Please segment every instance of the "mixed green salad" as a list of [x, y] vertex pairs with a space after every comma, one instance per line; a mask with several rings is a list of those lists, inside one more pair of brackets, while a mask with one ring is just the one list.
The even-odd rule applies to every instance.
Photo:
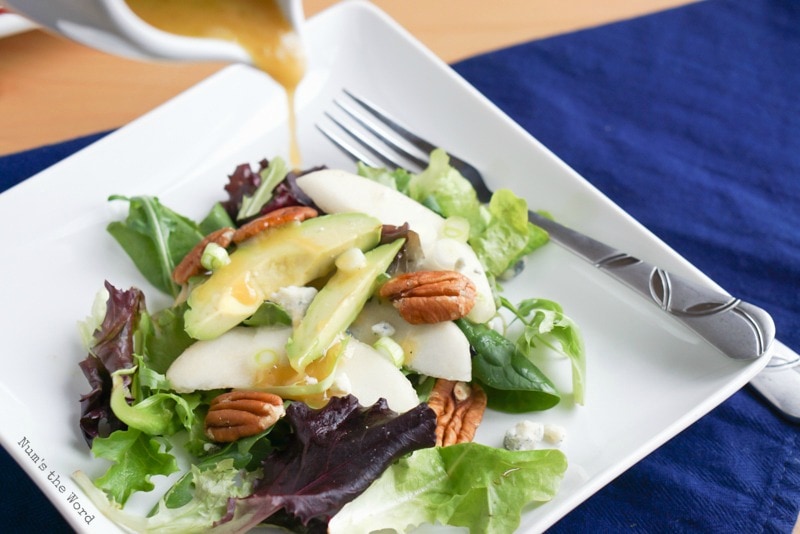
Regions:
[[[479, 202], [470, 184], [450, 164], [446, 152], [437, 149], [422, 173], [359, 166], [357, 174], [328, 169], [291, 171], [281, 158], [238, 166], [223, 185], [228, 198], [208, 207], [208, 215], [198, 222], [173, 211], [154, 197], [111, 197], [112, 202], [128, 202], [128, 218], [110, 223], [107, 229], [152, 286], [173, 299], [170, 307], [148, 310], [142, 288], [119, 288], [107, 281], [81, 331], [89, 354], [80, 364], [91, 390], [81, 397], [80, 428], [93, 455], [107, 462], [106, 472], [93, 480], [80, 471], [74, 477], [103, 513], [123, 527], [136, 532], [245, 531], [264, 523], [302, 532], [369, 532], [386, 528], [401, 531], [426, 523], [469, 527], [473, 532], [514, 532], [524, 507], [553, 499], [566, 469], [566, 458], [559, 449], [507, 450], [470, 441], [447, 446], [436, 446], [437, 415], [426, 403], [436, 380], [452, 380], [483, 389], [490, 410], [519, 414], [553, 408], [562, 395], [534, 362], [559, 354], [571, 363], [575, 403], [583, 404], [585, 357], [579, 330], [556, 302], [531, 297], [514, 303], [501, 295], [501, 282], [519, 272], [526, 256], [549, 241], [546, 232], [528, 222], [526, 202], [507, 189], [497, 191], [487, 206]], [[468, 278], [475, 290], [474, 304], [464, 316], [434, 324], [410, 325], [377, 290], [395, 275], [423, 270], [455, 271]], [[205, 423], [212, 400], [229, 391], [269, 392], [279, 397], [281, 416], [267, 427], [232, 440], [217, 440]], [[238, 229], [262, 216], [292, 206], [312, 207], [317, 216], [274, 226], [236, 243], [204, 242], [205, 237], [222, 229]], [[146, 518], [124, 510], [133, 493], [153, 491], [156, 476], [176, 480]], [[198, 255], [201, 268], [186, 280], [176, 282], [174, 272], [190, 253]]]

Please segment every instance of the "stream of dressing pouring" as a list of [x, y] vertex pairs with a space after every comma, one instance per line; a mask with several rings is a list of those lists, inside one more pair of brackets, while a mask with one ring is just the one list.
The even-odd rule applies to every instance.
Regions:
[[300, 154], [297, 144], [294, 104], [294, 93], [305, 72], [306, 64], [303, 36], [304, 15], [301, 0], [81, 0], [2, 0], [7, 7], [49, 30], [79, 43], [104, 52], [133, 59], [192, 62], [205, 61], [248, 64], [265, 72], [286, 90], [289, 115], [290, 161], [293, 167], [300, 167]]

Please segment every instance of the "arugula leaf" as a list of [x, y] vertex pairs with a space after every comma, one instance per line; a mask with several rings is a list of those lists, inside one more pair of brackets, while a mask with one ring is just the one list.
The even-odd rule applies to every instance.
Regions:
[[419, 450], [395, 463], [363, 493], [345, 506], [328, 523], [328, 534], [343, 534], [366, 533], [385, 529], [401, 532], [424, 523], [468, 527], [470, 531], [490, 533], [512, 533], [519, 526], [522, 509], [530, 503], [549, 501], [555, 496], [567, 466], [566, 457], [559, 450], [510, 451], [473, 443], [465, 443], [451, 446]]
[[117, 241], [125, 251], [145, 278], [158, 289], [171, 296], [177, 296], [181, 287], [172, 281], [172, 273], [175, 267], [183, 258], [204, 236], [195, 222], [162, 205], [157, 198], [142, 196], [129, 198], [115, 195], [108, 200], [124, 200], [129, 202], [129, 212], [125, 221], [114, 221], [108, 225], [107, 230]]
[[488, 406], [496, 410], [513, 413], [519, 413], [549, 409], [559, 402], [560, 396], [554, 385], [524, 354], [520, 352], [514, 343], [484, 324], [476, 324], [460, 318], [456, 323], [465, 335], [474, 351], [472, 362], [473, 378], [482, 384], [487, 393]]
[[104, 475], [95, 480], [95, 485], [106, 492], [117, 504], [124, 505], [131, 494], [137, 491], [151, 491], [155, 486], [149, 479], [154, 475], [168, 475], [179, 470], [176, 460], [172, 455], [161, 451], [162, 446], [160, 442], [136, 429], [117, 430], [106, 438], [99, 437], [94, 440], [91, 450], [96, 457], [111, 460], [113, 464]]
[[569, 358], [571, 363], [572, 373], [573, 393], [575, 402], [582, 405], [585, 399], [586, 356], [582, 336], [576, 323], [564, 314], [562, 307], [556, 302], [545, 299], [525, 299], [517, 307], [505, 298], [501, 297], [501, 305], [509, 310], [515, 315], [515, 319], [524, 324], [524, 329], [517, 341], [517, 346], [528, 358], [532, 358], [539, 350], [540, 345], [555, 351]]
[[250, 497], [236, 500], [230, 507], [231, 513], [221, 523], [220, 528], [227, 530], [247, 530], [283, 509], [304, 524], [315, 519], [327, 520], [345, 504], [366, 489], [395, 460], [413, 450], [433, 446], [435, 440], [436, 414], [425, 404], [399, 415], [391, 411], [383, 399], [370, 407], [361, 407], [356, 398], [351, 395], [346, 397], [334, 397], [323, 409], [313, 410], [303, 403], [292, 403], [287, 409], [286, 418], [294, 428], [293, 438], [284, 449], [274, 451], [265, 459], [262, 466], [264, 474]]

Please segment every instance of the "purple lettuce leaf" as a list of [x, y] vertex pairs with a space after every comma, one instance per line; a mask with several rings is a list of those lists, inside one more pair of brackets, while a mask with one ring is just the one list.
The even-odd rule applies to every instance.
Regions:
[[272, 198], [262, 207], [260, 214], [262, 215], [283, 207], [294, 206], [298, 205], [309, 206], [319, 210], [310, 197], [304, 193], [297, 184], [296, 181], [299, 176], [325, 168], [323, 167], [315, 167], [299, 172], [295, 171], [289, 172], [285, 178], [274, 189]]
[[287, 447], [273, 452], [263, 462], [263, 477], [256, 484], [253, 494], [243, 499], [230, 499], [228, 515], [217, 525], [226, 531], [247, 531], [279, 511], [294, 517], [303, 525], [325, 523], [347, 503], [360, 494], [397, 459], [415, 450], [435, 446], [436, 414], [424, 403], [401, 415], [391, 411], [383, 398], [370, 407], [360, 407], [357, 398], [351, 396], [333, 398], [323, 409], [314, 410], [302, 403], [292, 403], [287, 410], [287, 420], [295, 431]]
[[[110, 407], [110, 400], [112, 387], [111, 374], [118, 370], [133, 367], [134, 335], [137, 328], [141, 312], [145, 310], [144, 294], [139, 289], [119, 290], [106, 281], [105, 286], [109, 293], [106, 312], [103, 322], [94, 333], [94, 344], [89, 355], [79, 364], [92, 390], [80, 397], [81, 410], [80, 427], [86, 441], [90, 448], [95, 437], [106, 437], [116, 430], [127, 427], [116, 417]], [[127, 387], [131, 377], [125, 377]]]
[[[228, 194], [228, 199], [220, 203], [233, 221], [237, 219], [244, 197], [253, 195], [262, 181], [261, 172], [268, 167], [269, 163], [268, 159], [262, 159], [257, 170], [247, 163], [242, 164], [237, 166], [232, 174], [228, 176], [228, 183], [223, 187]], [[291, 171], [273, 190], [272, 198], [263, 206], [256, 217], [280, 208], [299, 205], [308, 206], [316, 208], [311, 199], [296, 185], [296, 179], [304, 174], [318, 170], [325, 167], [316, 167], [301, 171]], [[242, 223], [247, 221], [238, 221]]]
[[223, 187], [229, 196], [228, 200], [220, 202], [232, 220], [235, 220], [244, 197], [252, 195], [261, 183], [261, 179], [260, 172], [268, 166], [268, 161], [265, 159], [259, 163], [260, 167], [258, 170], [254, 170], [249, 163], [245, 163], [237, 166], [232, 174], [228, 176], [229, 182]]

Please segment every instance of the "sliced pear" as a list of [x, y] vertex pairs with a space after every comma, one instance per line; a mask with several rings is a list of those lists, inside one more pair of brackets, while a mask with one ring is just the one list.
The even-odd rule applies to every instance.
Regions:
[[467, 317], [472, 321], [482, 323], [492, 318], [496, 312], [492, 290], [482, 265], [470, 245], [451, 239], [443, 239], [445, 219], [426, 207], [394, 189], [360, 176], [340, 170], [327, 169], [307, 174], [297, 179], [297, 185], [322, 209], [328, 213], [361, 212], [377, 218], [384, 224], [399, 226], [406, 223], [418, 234], [425, 258], [421, 267], [425, 269], [456, 270], [471, 279], [476, 287], [478, 297], [475, 305]]
[[350, 332], [353, 337], [371, 346], [383, 335], [387, 335], [386, 331], [379, 327], [388, 325], [393, 332], [390, 337], [402, 347], [404, 352], [404, 366], [418, 373], [434, 377], [467, 382], [471, 380], [471, 358], [469, 342], [460, 329], [451, 321], [432, 324], [413, 325], [406, 322], [389, 302], [372, 299], [364, 307], [359, 315], [350, 327]]
[[175, 390], [182, 393], [200, 390], [208, 390], [224, 388], [251, 388], [256, 387], [259, 374], [265, 369], [274, 368], [286, 359], [284, 347], [292, 331], [291, 326], [250, 328], [246, 327], [235, 327], [221, 336], [209, 341], [199, 341], [189, 346], [172, 364], [167, 371], [166, 376]]
[[307, 367], [306, 373], [298, 373], [292, 368], [286, 354], [285, 345], [293, 329], [286, 326], [270, 327], [236, 327], [212, 340], [196, 342], [185, 350], [173, 363], [167, 371], [166, 375], [173, 388], [180, 393], [218, 389], [258, 389], [274, 393], [286, 399], [300, 400], [315, 405], [323, 405], [326, 391], [331, 387], [336, 376], [336, 369], [346, 349], [346, 343], [334, 343], [322, 357]]
[[[373, 404], [380, 398], [386, 399], [389, 408], [398, 413], [403, 413], [417, 406], [420, 402], [415, 390], [404, 374], [391, 363], [386, 357], [370, 346], [355, 339], [350, 339], [347, 345], [346, 353], [339, 364], [331, 394], [353, 394], [362, 406], [369, 406]], [[337, 392], [337, 386], [342, 389]]]

